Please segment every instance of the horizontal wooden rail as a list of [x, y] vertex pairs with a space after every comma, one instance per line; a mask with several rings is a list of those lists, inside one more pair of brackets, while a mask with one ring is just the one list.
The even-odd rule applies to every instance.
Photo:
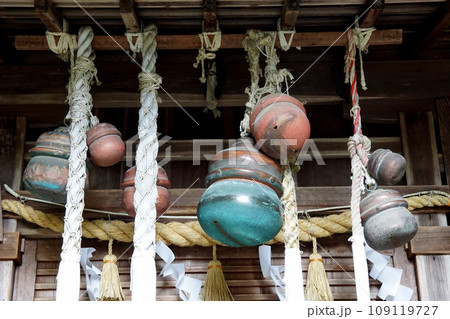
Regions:
[[[347, 42], [344, 32], [310, 32], [306, 33], [295, 33], [291, 47], [317, 47], [340, 46], [345, 46]], [[193, 49], [197, 50], [201, 45], [198, 35], [157, 35], [157, 49], [162, 50], [180, 50]], [[96, 35], [93, 40], [92, 45], [95, 50], [129, 50], [129, 44], [124, 36], [116, 36]], [[49, 50], [48, 44], [45, 36], [35, 35], [17, 35], [15, 39], [15, 46], [17, 50]], [[402, 43], [402, 29], [392, 29], [388, 30], [378, 30], [373, 33], [369, 43], [371, 45], [389, 45]], [[222, 34], [221, 48], [226, 49], [231, 49], [242, 48], [242, 44], [245, 34]], [[279, 46], [278, 40], [276, 46]]]

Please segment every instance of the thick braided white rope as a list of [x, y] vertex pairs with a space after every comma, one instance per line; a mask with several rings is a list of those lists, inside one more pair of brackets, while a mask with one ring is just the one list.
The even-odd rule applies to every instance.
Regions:
[[153, 24], [144, 29], [141, 38], [143, 43], [139, 45], [142, 55], [142, 71], [139, 75], [141, 107], [139, 111], [139, 123], [138, 127], [139, 143], [136, 154], [136, 168], [134, 204], [136, 215], [133, 241], [134, 245], [131, 266], [131, 279], [132, 301], [149, 301], [156, 300], [156, 269], [155, 265], [156, 205], [158, 196], [156, 183], [158, 170], [156, 158], [158, 153], [157, 122], [158, 111], [157, 90], [161, 82], [161, 77], [155, 73], [157, 56], [156, 49], [156, 39], [157, 29]]
[[354, 135], [350, 137], [347, 145], [351, 160], [352, 185], [351, 204], [352, 236], [349, 240], [352, 242], [352, 248], [357, 297], [357, 301], [370, 301], [370, 291], [367, 262], [364, 246], [364, 240], [363, 229], [361, 224], [360, 205], [361, 196], [365, 189], [365, 185], [371, 185], [376, 183], [369, 175], [366, 168], [371, 145], [370, 140], [362, 134], [362, 131], [357, 83], [355, 68], [356, 43], [353, 31], [349, 30], [347, 33], [348, 46], [347, 47], [345, 72], [347, 77], [346, 82], [351, 82], [351, 93], [352, 103], [351, 116], [353, 117], [354, 131]]
[[62, 250], [57, 279], [56, 301], [75, 301], [79, 300], [80, 278], [81, 236], [82, 214], [84, 207], [84, 188], [86, 177], [86, 157], [87, 153], [86, 132], [89, 128], [92, 104], [92, 97], [89, 92], [92, 81], [96, 74], [96, 70], [93, 61], [95, 57], [91, 44], [94, 35], [91, 27], [83, 27], [79, 29], [77, 59], [71, 73], [69, 85], [69, 102], [70, 108], [66, 119], [71, 119], [69, 131], [70, 143], [69, 172], [67, 186], [67, 201], [64, 222], [64, 228]]
[[299, 236], [298, 217], [296, 197], [295, 185], [290, 164], [283, 166], [283, 179], [282, 183], [283, 189], [283, 194], [281, 201], [284, 207], [284, 221], [283, 225], [285, 248], [285, 274], [284, 279], [286, 286], [286, 301], [303, 301], [304, 299], [303, 280], [301, 262], [301, 253], [299, 243]]

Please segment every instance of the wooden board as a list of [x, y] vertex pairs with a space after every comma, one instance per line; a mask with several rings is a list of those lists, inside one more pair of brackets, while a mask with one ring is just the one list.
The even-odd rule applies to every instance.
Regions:
[[24, 253], [22, 259], [22, 265], [16, 268], [14, 287], [13, 300], [18, 301], [32, 301], [34, 296], [35, 283], [36, 279], [37, 262], [36, 258], [37, 242], [36, 240], [26, 240], [24, 247]]
[[[404, 150], [404, 155], [408, 164], [407, 167], [406, 176], [408, 185], [419, 184], [431, 184], [440, 185], [441, 181], [437, 161], [437, 149], [433, 117], [430, 112], [424, 113], [400, 114], [400, 121], [402, 132], [402, 143]], [[417, 283], [418, 289], [419, 299], [425, 301], [450, 300], [450, 256], [433, 255], [431, 256], [415, 256], [415, 262]], [[434, 214], [432, 215], [415, 215], [420, 226], [447, 226], [446, 214]]]
[[417, 233], [413, 239], [409, 242], [408, 247], [408, 251], [409, 257], [413, 257], [417, 255], [450, 255], [450, 226], [420, 226]]
[[[263, 277], [261, 272], [257, 247], [238, 248], [218, 247], [217, 256], [222, 264], [225, 277], [235, 300], [255, 301], [260, 300], [278, 300], [272, 280]], [[353, 265], [351, 247], [348, 242], [348, 235], [338, 235], [331, 238], [318, 239], [319, 251], [323, 256], [325, 269], [335, 300], [356, 300], [356, 293], [353, 278]], [[60, 258], [59, 253], [61, 245], [61, 240], [39, 240], [36, 255], [37, 265], [35, 291], [34, 300], [55, 300], [55, 282]], [[186, 275], [203, 280], [207, 270], [207, 266], [212, 257], [210, 248], [201, 247], [183, 248], [170, 246], [176, 256], [175, 263], [183, 263], [186, 270]], [[113, 250], [118, 257], [118, 264], [120, 277], [126, 300], [130, 300], [131, 295], [129, 290], [130, 280], [129, 274], [132, 251], [129, 244], [121, 243], [114, 243]], [[175, 283], [173, 279], [168, 277], [157, 276], [157, 300], [179, 300], [178, 293], [174, 287]], [[101, 269], [103, 256], [107, 253], [107, 243], [100, 243], [94, 240], [83, 240], [82, 247], [95, 247], [96, 249], [91, 260], [95, 266]], [[282, 266], [284, 262], [284, 245], [272, 245], [272, 264]], [[308, 257], [311, 252], [311, 244], [309, 243], [303, 246], [302, 264], [303, 276], [305, 286], [308, 264]], [[376, 294], [380, 286], [380, 282], [370, 279], [371, 297], [376, 299]], [[80, 300], [88, 300], [85, 290], [85, 279], [82, 271], [80, 279], [81, 283]], [[156, 261], [157, 272], [159, 273], [164, 265], [163, 261], [157, 256]]]
[[[13, 292], [15, 271], [15, 265], [13, 261], [0, 261], [0, 301], [7, 301], [12, 300], [12, 296]], [[17, 221], [10, 219], [3, 221], [4, 225], [4, 232], [15, 232], [17, 228]]]
[[0, 261], [12, 261], [16, 264], [21, 264], [21, 250], [20, 252], [21, 244], [21, 237], [19, 232], [5, 232], [3, 241], [0, 245]]

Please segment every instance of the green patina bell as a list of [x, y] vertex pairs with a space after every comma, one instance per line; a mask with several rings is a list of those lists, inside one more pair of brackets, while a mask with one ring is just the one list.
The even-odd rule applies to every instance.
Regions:
[[[61, 127], [52, 131], [44, 133], [39, 137], [35, 145], [29, 152], [32, 157], [25, 169], [23, 176], [24, 187], [34, 195], [42, 199], [59, 203], [65, 204], [67, 195], [66, 188], [69, 171], [70, 141], [68, 130], [66, 127]], [[88, 186], [88, 177], [86, 177], [86, 181], [85, 190]]]
[[205, 232], [211, 237], [226, 245], [235, 247], [252, 246], [263, 244], [275, 237], [282, 227], [282, 206], [279, 198], [282, 193], [281, 179], [282, 175], [280, 166], [271, 158], [258, 152], [254, 147], [251, 139], [239, 139], [232, 147], [216, 154], [209, 164], [208, 173], [205, 181], [207, 188], [200, 200], [197, 211], [198, 221]]

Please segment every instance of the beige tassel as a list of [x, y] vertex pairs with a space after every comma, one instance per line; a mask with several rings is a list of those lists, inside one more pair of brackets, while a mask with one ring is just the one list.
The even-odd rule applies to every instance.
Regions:
[[114, 239], [110, 238], [108, 246], [108, 254], [103, 259], [103, 266], [101, 280], [99, 290], [99, 301], [123, 301], [124, 297], [120, 281], [118, 268], [117, 265], [117, 257], [112, 254], [112, 245]]
[[333, 298], [324, 267], [323, 260], [321, 255], [317, 253], [317, 245], [316, 238], [314, 237], [312, 238], [313, 244], [313, 252], [310, 256], [308, 269], [305, 298], [309, 301], [333, 301]]
[[205, 279], [203, 290], [203, 301], [230, 301], [234, 300], [232, 295], [227, 284], [222, 270], [222, 266], [221, 262], [217, 260], [216, 251], [216, 245], [213, 245], [213, 260], [210, 261], [208, 265], [208, 270]]

